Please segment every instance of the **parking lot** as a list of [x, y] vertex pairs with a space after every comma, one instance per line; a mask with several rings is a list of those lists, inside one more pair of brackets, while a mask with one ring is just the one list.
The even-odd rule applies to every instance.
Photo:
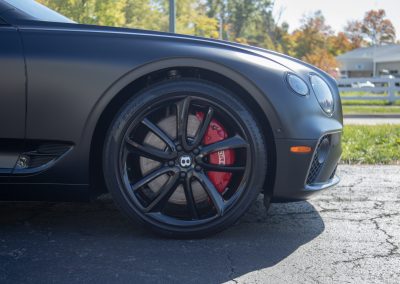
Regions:
[[261, 197], [247, 215], [232, 228], [211, 238], [199, 240], [171, 240], [158, 238], [130, 222], [120, 214], [108, 198], [104, 198], [91, 204], [73, 203], [0, 203], [0, 283], [69, 283], [74, 282], [107, 283], [217, 283], [233, 281], [239, 283], [400, 283], [400, 166], [340, 166], [339, 173], [342, 179], [340, 186], [319, 195], [310, 201], [287, 204], [273, 204], [266, 215]]

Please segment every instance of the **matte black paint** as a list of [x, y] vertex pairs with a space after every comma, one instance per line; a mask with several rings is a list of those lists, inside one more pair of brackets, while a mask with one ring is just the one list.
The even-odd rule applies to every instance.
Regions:
[[19, 138], [23, 139], [25, 134], [25, 109], [26, 105], [25, 82], [25, 67], [21, 41], [17, 29], [10, 26], [2, 25], [0, 28], [1, 41], [0, 48], [0, 84], [1, 88], [0, 103], [0, 138]]
[[[194, 67], [212, 71], [231, 79], [244, 89], [252, 102], [258, 105], [261, 111], [258, 115], [260, 122], [271, 128], [276, 149], [276, 177], [274, 195], [278, 198], [305, 198], [309, 193], [303, 192], [305, 175], [313, 155], [300, 156], [289, 154], [290, 145], [308, 145], [315, 147], [319, 139], [326, 133], [342, 132], [342, 113], [339, 93], [334, 79], [318, 69], [295, 59], [266, 50], [220, 41], [156, 32], [84, 25], [41, 22], [29, 18], [17, 11], [8, 9], [0, 1], [0, 15], [9, 25], [0, 25], [0, 76], [0, 138], [16, 138], [28, 141], [39, 140], [61, 141], [74, 144], [74, 148], [50, 169], [40, 174], [23, 177], [0, 177], [0, 183], [77, 185], [81, 188], [90, 185], [90, 147], [104, 141], [92, 141], [99, 118], [116, 96], [128, 85], [145, 75], [165, 68]], [[313, 93], [304, 97], [294, 95], [287, 85], [284, 77], [287, 72], [292, 72], [302, 77], [310, 87], [309, 73], [317, 73], [328, 82], [335, 95], [335, 111], [332, 117], [326, 116]], [[331, 163], [336, 164], [341, 152], [336, 150]]]

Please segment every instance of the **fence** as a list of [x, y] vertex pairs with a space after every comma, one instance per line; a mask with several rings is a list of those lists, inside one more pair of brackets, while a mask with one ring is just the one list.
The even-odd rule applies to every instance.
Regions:
[[[338, 84], [341, 95], [342, 100], [386, 100], [390, 103], [394, 103], [396, 100], [400, 100], [400, 96], [396, 95], [400, 90], [400, 78], [373, 78], [358, 78], [338, 79]], [[343, 92], [364, 92], [369, 94], [361, 95], [343, 95]]]

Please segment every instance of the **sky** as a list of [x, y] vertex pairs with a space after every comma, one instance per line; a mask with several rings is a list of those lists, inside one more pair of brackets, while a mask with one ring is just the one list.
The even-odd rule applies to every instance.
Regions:
[[321, 10], [326, 19], [327, 24], [331, 26], [336, 32], [344, 29], [343, 28], [349, 20], [361, 20], [364, 16], [366, 11], [380, 9], [384, 9], [386, 12], [387, 18], [391, 20], [396, 29], [397, 38], [400, 39], [400, 17], [399, 13], [400, 9], [400, 0], [275, 0], [275, 5], [274, 10], [275, 16], [281, 15], [279, 23], [285, 21], [289, 23], [289, 30], [292, 31], [300, 26], [300, 20], [302, 15], [310, 13], [317, 10]]

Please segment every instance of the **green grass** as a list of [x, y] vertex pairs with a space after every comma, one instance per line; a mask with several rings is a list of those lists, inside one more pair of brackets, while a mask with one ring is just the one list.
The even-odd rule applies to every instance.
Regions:
[[[342, 105], [356, 105], [375, 106], [390, 106], [390, 104], [387, 102], [389, 101], [381, 100], [342, 100]], [[396, 102], [391, 105], [399, 105], [400, 105], [400, 101], [396, 101]]]
[[377, 93], [377, 94], [365, 92], [359, 91], [352, 91], [350, 92], [342, 92], [339, 94], [343, 97], [360, 96], [367, 96], [365, 97], [372, 96], [377, 96], [381, 95], [382, 96], [387, 95], [382, 93]]
[[[387, 100], [381, 99], [383, 100], [342, 100], [343, 112], [345, 115], [350, 114], [400, 114], [400, 99], [391, 105], [389, 104]], [[344, 92], [340, 94], [342, 98], [352, 96], [362, 96], [366, 97], [371, 96], [379, 96], [383, 94], [377, 94], [361, 92]]]
[[398, 105], [382, 106], [384, 105], [343, 105], [343, 110], [344, 114], [400, 114], [400, 106]]
[[350, 125], [344, 127], [342, 163], [351, 164], [396, 164], [400, 165], [400, 125], [378, 125], [370, 126]]

